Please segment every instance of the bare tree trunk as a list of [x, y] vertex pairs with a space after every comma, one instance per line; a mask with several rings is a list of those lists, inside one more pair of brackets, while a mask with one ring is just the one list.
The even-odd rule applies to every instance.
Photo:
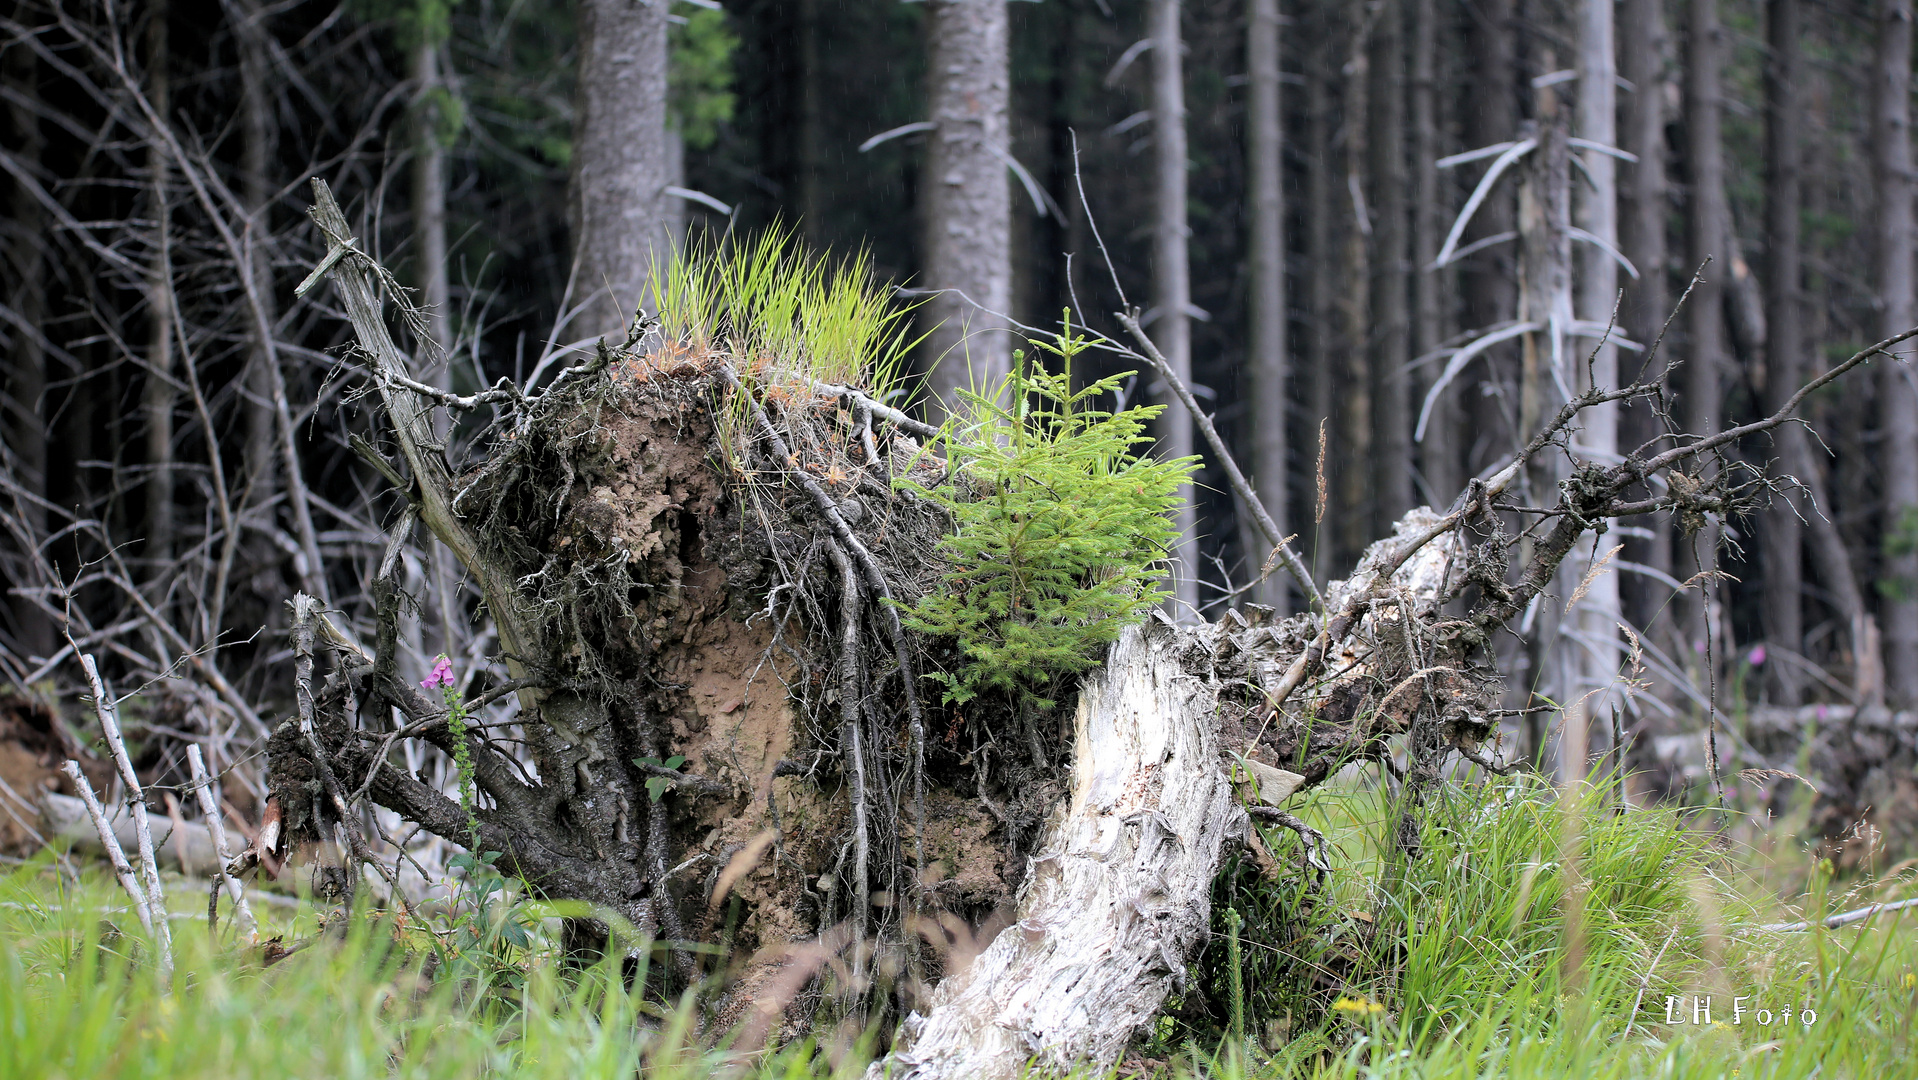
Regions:
[[[1607, 717], [1618, 701], [1611, 689], [1618, 678], [1620, 601], [1618, 572], [1607, 569], [1586, 581], [1601, 555], [1596, 534], [1583, 534], [1561, 570], [1558, 593], [1562, 600], [1583, 593], [1558, 643], [1568, 700], [1579, 714], [1566, 724], [1567, 737], [1561, 744], [1561, 782], [1574, 782], [1584, 776], [1587, 747], [1575, 737], [1581, 731], [1606, 733], [1611, 725], [1588, 721]], [[1585, 0], [1580, 15], [1576, 129], [1582, 138], [1604, 146], [1616, 145], [1616, 66], [1613, 35], [1613, 0]], [[1615, 249], [1619, 237], [1614, 157], [1589, 150], [1581, 156], [1590, 182], [1578, 207], [1578, 228]], [[1581, 319], [1604, 323], [1610, 321], [1617, 305], [1618, 268], [1609, 253], [1594, 243], [1581, 245], [1577, 307]], [[1618, 404], [1607, 402], [1582, 413], [1583, 428], [1572, 443], [1580, 456], [1608, 466], [1618, 459]], [[1590, 342], [1581, 342], [1572, 359], [1575, 370], [1569, 384], [1577, 391], [1619, 385], [1619, 349], [1607, 343], [1586, 363]]]
[[[414, 95], [412, 183], [411, 194], [417, 285], [432, 345], [443, 359], [452, 341], [449, 330], [450, 304], [446, 220], [447, 215], [444, 152], [440, 132], [443, 116], [441, 96], [447, 91], [439, 70], [439, 41], [427, 33], [413, 48], [411, 58]], [[436, 384], [446, 389], [451, 387], [450, 365], [437, 365], [428, 372], [437, 375]]]
[[[4, 435], [7, 468], [26, 496], [11, 502], [33, 543], [47, 535], [48, 519], [42, 500], [47, 494], [48, 444], [45, 402], [47, 354], [40, 329], [47, 322], [46, 215], [33, 194], [18, 180], [13, 182], [9, 210], [16, 228], [7, 251], [9, 273], [5, 285], [5, 301], [27, 326], [7, 329], [12, 341], [4, 373], [4, 398], [0, 398], [0, 435]], [[34, 105], [40, 101], [38, 57], [27, 47], [17, 44], [5, 50], [1, 75], [8, 92], [9, 148], [27, 169], [38, 169], [47, 146]], [[53, 624], [34, 602], [25, 596], [10, 596], [15, 644], [22, 657], [49, 657], [53, 651]], [[8, 588], [33, 586], [36, 582], [24, 573]], [[33, 553], [20, 552], [24, 567]]]
[[588, 305], [575, 326], [580, 336], [618, 334], [650, 299], [648, 283], [652, 264], [670, 257], [665, 230], [667, 45], [665, 5], [618, 0], [581, 0], [578, 8], [580, 51], [571, 190], [578, 301]]
[[[1514, 0], [1483, 0], [1467, 21], [1467, 48], [1474, 59], [1472, 99], [1465, 111], [1467, 147], [1478, 147], [1518, 138], [1518, 103]], [[1471, 257], [1459, 269], [1465, 304], [1465, 326], [1488, 326], [1509, 316], [1517, 304], [1511, 245], [1496, 245]], [[1467, 473], [1482, 469], [1523, 442], [1502, 407], [1507, 398], [1465, 391], [1468, 427], [1477, 435], [1464, 448]], [[1513, 203], [1506, 190], [1499, 190], [1477, 213], [1464, 239], [1473, 243], [1514, 229]], [[1475, 390], [1484, 383], [1515, 385], [1513, 350], [1502, 345], [1485, 355], [1487, 378], [1466, 384]]]
[[1221, 850], [1245, 825], [1219, 760], [1216, 686], [1187, 676], [1177, 657], [1178, 631], [1151, 625], [1125, 630], [1102, 670], [1084, 683], [1074, 723], [1072, 788], [1042, 841], [1020, 895], [1018, 919], [963, 971], [948, 977], [934, 992], [927, 1015], [908, 1018], [888, 1059], [873, 1064], [867, 1077], [921, 1080], [1017, 1077], [1036, 1052], [1042, 1064], [1064, 1072], [1086, 1061], [1115, 1062], [1134, 1032], [1154, 1016], [1186, 961], [1207, 936], [1210, 893]]
[[[272, 60], [269, 34], [260, 0], [239, 0], [233, 12], [241, 73], [242, 196], [256, 235], [270, 230], [270, 205], [274, 184], [271, 165], [278, 127], [274, 117], [271, 83]], [[251, 327], [248, 340], [245, 462], [249, 473], [248, 504], [256, 506], [270, 503], [279, 490], [277, 418], [273, 405], [274, 357], [268, 343]], [[264, 243], [255, 243], [255, 280], [271, 281]], [[271, 309], [274, 299], [271, 289], [259, 291], [260, 301]]]
[[[153, 561], [158, 590], [164, 595], [165, 568], [172, 558], [174, 526], [173, 424], [175, 403], [172, 310], [170, 202], [171, 167], [165, 151], [157, 143], [147, 149], [150, 208], [154, 222], [147, 309], [148, 329], [144, 410], [146, 422], [146, 556]], [[147, 92], [157, 115], [170, 120], [169, 52], [168, 31], [169, 3], [156, 0], [149, 6], [146, 49]]]
[[1341, 565], [1356, 559], [1372, 535], [1373, 393], [1369, 345], [1373, 323], [1371, 307], [1371, 220], [1365, 197], [1365, 173], [1368, 165], [1369, 61], [1366, 45], [1372, 26], [1367, 0], [1353, 0], [1346, 6], [1349, 57], [1343, 69], [1342, 120], [1345, 191], [1333, 195], [1335, 211], [1347, 220], [1338, 268], [1339, 357], [1332, 372], [1338, 397], [1329, 461], [1340, 462], [1336, 475], [1328, 478], [1335, 492], [1331, 515], [1333, 536], [1337, 537], [1336, 557]]
[[[1152, 110], [1154, 121], [1155, 216], [1153, 238], [1153, 303], [1159, 314], [1151, 332], [1176, 378], [1191, 384], [1190, 299], [1187, 214], [1187, 154], [1179, 0], [1151, 0], [1148, 17], [1152, 49]], [[1199, 596], [1198, 583], [1200, 574], [1196, 498], [1188, 486], [1177, 509], [1173, 600], [1177, 618], [1195, 617]], [[1160, 452], [1169, 459], [1193, 454], [1192, 421], [1167, 388], [1163, 396], [1168, 406], [1158, 419]]]
[[[1436, 96], [1439, 20], [1435, 0], [1412, 0], [1410, 113], [1410, 159], [1414, 179], [1412, 199], [1413, 305], [1410, 353], [1419, 358], [1435, 352], [1445, 335], [1443, 294], [1451, 272], [1426, 270], [1436, 259], [1444, 226], [1440, 215], [1439, 144]], [[1420, 452], [1420, 469], [1435, 504], [1450, 498], [1463, 487], [1458, 434], [1457, 394], [1448, 386], [1434, 404], [1431, 420]], [[1437, 369], [1426, 367], [1430, 379]]]
[[924, 184], [925, 286], [948, 291], [930, 298], [924, 313], [935, 326], [925, 344], [933, 364], [927, 386], [944, 409], [958, 407], [957, 390], [975, 389], [982, 393], [996, 389], [1010, 369], [1011, 338], [996, 313], [1010, 314], [1012, 281], [1010, 180], [1008, 175], [1010, 83], [1006, 0], [933, 0], [930, 48], [930, 117], [936, 128], [930, 134]]
[[[445, 390], [453, 389], [450, 277], [447, 237], [447, 208], [445, 150], [442, 133], [449, 84], [440, 71], [440, 51], [446, 36], [446, 26], [429, 19], [424, 3], [418, 20], [420, 39], [414, 43], [411, 56], [414, 91], [412, 185], [411, 192], [416, 280], [430, 341], [423, 373], [430, 382]], [[444, 544], [432, 541], [429, 572], [434, 610], [440, 629], [440, 652], [450, 656], [458, 653], [459, 621], [453, 558]], [[434, 434], [443, 442], [451, 428], [443, 414], [435, 415]]]
[[[1628, 336], [1649, 345], [1657, 336], [1669, 311], [1667, 217], [1669, 209], [1666, 167], [1666, 97], [1669, 42], [1663, 0], [1626, 0], [1619, 29], [1621, 74], [1634, 88], [1628, 99], [1623, 147], [1638, 159], [1626, 167], [1620, 193], [1624, 208], [1620, 231], [1623, 251], [1641, 273], [1629, 286], [1622, 324]], [[1653, 573], [1631, 575], [1623, 584], [1628, 616], [1635, 626], [1647, 627], [1670, 598], [1669, 590], [1652, 574], [1669, 575], [1672, 569], [1669, 521], [1663, 513], [1646, 517], [1639, 534], [1626, 537], [1626, 558]], [[1623, 411], [1627, 443], [1636, 447], [1660, 431], [1660, 420], [1645, 403], [1635, 403]], [[1634, 361], [1630, 370], [1636, 373], [1641, 365]]]
[[[1690, 341], [1680, 396], [1686, 429], [1701, 435], [1714, 434], [1723, 427], [1722, 376], [1724, 365], [1724, 281], [1731, 273], [1731, 253], [1721, 247], [1730, 233], [1725, 197], [1723, 148], [1720, 136], [1721, 76], [1724, 30], [1717, 17], [1717, 0], [1692, 0], [1689, 29], [1686, 109], [1690, 263], [1694, 268], [1712, 258], [1688, 305], [1686, 320]], [[1688, 654], [1705, 655], [1710, 598], [1717, 595], [1717, 582], [1701, 578], [1698, 586], [1686, 592], [1680, 632]], [[1681, 579], [1717, 569], [1718, 528], [1707, 520], [1684, 542]]]
[[[1251, 219], [1250, 254], [1250, 350], [1252, 474], [1259, 496], [1283, 536], [1288, 530], [1288, 378], [1285, 213], [1282, 186], [1282, 122], [1280, 68], [1280, 19], [1277, 0], [1251, 0], [1247, 24], [1247, 50], [1250, 95], [1248, 105], [1248, 197]], [[1252, 521], [1243, 521], [1240, 525], [1251, 574], [1259, 574], [1271, 550]], [[1256, 592], [1259, 600], [1284, 612], [1289, 610], [1287, 578], [1275, 567]]]
[[[1804, 121], [1802, 89], [1799, 0], [1768, 0], [1768, 33], [1771, 55], [1767, 73], [1766, 273], [1769, 340], [1767, 378], [1769, 409], [1775, 409], [1800, 384], [1803, 370], [1801, 230], [1801, 153], [1798, 134]], [[1767, 639], [1776, 646], [1803, 653], [1801, 518], [1811, 510], [1797, 491], [1776, 493], [1773, 506], [1763, 516], [1765, 627]], [[1802, 428], [1791, 424], [1777, 432], [1776, 451], [1786, 471], [1801, 476], [1807, 457]], [[1793, 664], [1771, 664], [1767, 676], [1780, 704], [1797, 706], [1801, 679]]]
[[[1878, 207], [1873, 231], [1878, 238], [1876, 275], [1880, 310], [1879, 326], [1889, 335], [1910, 327], [1913, 319], [1913, 187], [1909, 130], [1912, 50], [1912, 10], [1910, 0], [1882, 0], [1878, 7], [1877, 52], [1874, 74], [1872, 160]], [[1891, 588], [1883, 602], [1886, 688], [1894, 705], [1908, 706], [1918, 702], [1918, 545], [1904, 538], [1918, 535], [1918, 396], [1907, 350], [1901, 361], [1881, 365], [1879, 389], [1886, 443], [1884, 466], [1885, 534], [1888, 539], [1885, 575]]]
[[[1518, 193], [1519, 295], [1516, 319], [1541, 327], [1521, 339], [1519, 433], [1528, 442], [1557, 411], [1565, 396], [1557, 388], [1574, 385], [1578, 345], [1566, 336], [1574, 316], [1571, 275], [1569, 119], [1553, 85], [1535, 91], [1534, 130], [1538, 146], [1523, 163]], [[1530, 669], [1540, 675], [1531, 688], [1564, 703], [1572, 700], [1563, 681], [1567, 673], [1553, 663], [1560, 655], [1561, 611], [1541, 601], [1527, 614], [1525, 632]], [[1534, 457], [1526, 467], [1529, 500], [1550, 499], [1567, 471], [1560, 457]], [[1583, 732], [1568, 724], [1561, 734], [1561, 750], [1582, 761]], [[1542, 768], [1546, 765], [1543, 729], [1536, 726], [1529, 731], [1529, 752]], [[1532, 560], [1533, 539], [1520, 540], [1521, 562]], [[1556, 65], [1551, 49], [1545, 49], [1539, 69], [1550, 72]], [[1568, 712], [1567, 722], [1580, 719]]]
[[1410, 300], [1405, 125], [1404, 0], [1384, 0], [1377, 12], [1372, 45], [1371, 116], [1353, 120], [1369, 124], [1374, 134], [1370, 141], [1374, 199], [1374, 308], [1372, 322], [1375, 425], [1373, 535], [1380, 535], [1417, 502], [1413, 477], [1408, 383]]
[[[1332, 87], [1338, 61], [1321, 49], [1308, 52], [1307, 94], [1308, 114], [1306, 246], [1308, 262], [1315, 269], [1308, 277], [1310, 363], [1307, 372], [1312, 430], [1307, 439], [1308, 459], [1304, 467], [1313, 474], [1307, 501], [1313, 512], [1309, 535], [1313, 577], [1324, 582], [1330, 575], [1339, 539], [1325, 524], [1325, 462], [1317, 447], [1335, 421], [1340, 350], [1339, 343], [1336, 273], [1325, 272], [1341, 258], [1337, 221], [1345, 196], [1334, 169], [1333, 133], [1336, 127]], [[1327, 0], [1312, 5], [1313, 38], [1320, 41], [1339, 21], [1339, 5]]]

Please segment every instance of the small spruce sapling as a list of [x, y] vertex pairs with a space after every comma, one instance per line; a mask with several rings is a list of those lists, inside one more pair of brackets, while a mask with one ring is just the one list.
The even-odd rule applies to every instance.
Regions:
[[904, 612], [906, 623], [921, 632], [957, 640], [965, 658], [954, 670], [926, 676], [944, 684], [947, 704], [964, 703], [984, 692], [998, 691], [1045, 709], [1055, 704], [1044, 695], [1055, 679], [1095, 667], [1100, 649], [1163, 600], [1164, 556], [1176, 530], [1169, 514], [1199, 459], [1157, 460], [1140, 452], [1148, 424], [1164, 406], [1135, 407], [1112, 413], [1095, 407], [1100, 396], [1117, 393], [1129, 371], [1073, 388], [1073, 362], [1092, 342], [1073, 332], [1068, 310], [1064, 330], [1051, 342], [1030, 342], [1059, 359], [1059, 371], [1051, 373], [1021, 350], [1001, 394], [960, 393], [969, 413], [960, 424], [968, 440], [946, 439], [945, 451], [955, 466], [948, 481], [931, 489], [904, 477], [895, 483], [939, 503], [953, 515], [956, 528], [939, 545], [950, 567], [941, 585]]

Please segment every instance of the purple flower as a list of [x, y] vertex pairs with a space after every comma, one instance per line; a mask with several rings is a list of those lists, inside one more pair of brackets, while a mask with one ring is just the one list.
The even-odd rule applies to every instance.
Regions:
[[1766, 662], [1767, 656], [1767, 652], [1765, 646], [1761, 644], [1752, 648], [1747, 658], [1749, 664], [1753, 666], [1761, 666]]
[[433, 670], [421, 684], [424, 689], [432, 689], [436, 687], [452, 688], [454, 684], [453, 668], [450, 659], [442, 653], [438, 658]]

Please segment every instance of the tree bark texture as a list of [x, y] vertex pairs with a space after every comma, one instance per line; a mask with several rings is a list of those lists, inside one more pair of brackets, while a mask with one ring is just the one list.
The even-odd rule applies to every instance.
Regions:
[[932, 0], [929, 51], [930, 122], [924, 195], [924, 288], [943, 291], [930, 298], [922, 312], [931, 332], [924, 346], [932, 364], [927, 386], [943, 411], [961, 408], [958, 390], [993, 393], [1009, 372], [1013, 341], [1001, 317], [1011, 312], [1012, 296], [1008, 17], [1006, 0]]
[[[1409, 151], [1413, 179], [1411, 216], [1413, 308], [1410, 351], [1414, 358], [1423, 358], [1437, 350], [1445, 336], [1447, 299], [1456, 271], [1429, 269], [1438, 254], [1445, 226], [1441, 216], [1441, 183], [1436, 161], [1441, 156], [1437, 101], [1437, 59], [1440, 28], [1436, 0], [1412, 0], [1412, 18], [1409, 105], [1410, 116]], [[1456, 385], [1443, 389], [1433, 406], [1432, 417], [1420, 449], [1419, 467], [1435, 502], [1462, 488], [1458, 398]], [[1428, 365], [1422, 369], [1428, 381], [1436, 376], [1436, 369]], [[1426, 387], [1417, 385], [1415, 400], [1422, 400]]]
[[[1670, 309], [1669, 254], [1666, 231], [1670, 206], [1666, 167], [1666, 137], [1669, 42], [1663, 0], [1624, 0], [1619, 27], [1620, 74], [1635, 87], [1627, 98], [1621, 146], [1638, 159], [1624, 168], [1620, 189], [1621, 205], [1620, 239], [1623, 252], [1641, 272], [1638, 279], [1628, 283], [1622, 323], [1628, 337], [1649, 345], [1657, 338]], [[1640, 535], [1626, 537], [1625, 559], [1669, 577], [1671, 573], [1670, 523], [1662, 514], [1649, 517]], [[1622, 583], [1627, 614], [1635, 626], [1648, 627], [1670, 599], [1670, 589], [1650, 573], [1632, 574]], [[1622, 412], [1627, 444], [1638, 446], [1659, 433], [1662, 423], [1647, 403], [1631, 403]]]
[[[414, 92], [412, 187], [411, 192], [416, 286], [420, 289], [420, 303], [432, 346], [443, 359], [450, 345], [450, 292], [447, 248], [445, 154], [441, 138], [443, 102], [446, 86], [440, 74], [439, 42], [428, 39], [416, 44], [410, 57]], [[450, 365], [436, 365], [430, 372], [443, 389], [451, 386]]]
[[[1307, 115], [1305, 245], [1307, 262], [1315, 271], [1306, 276], [1309, 362], [1305, 371], [1310, 429], [1305, 442], [1309, 459], [1303, 464], [1313, 477], [1307, 496], [1312, 526], [1307, 530], [1314, 580], [1326, 580], [1334, 564], [1338, 538], [1324, 524], [1327, 510], [1324, 441], [1335, 419], [1341, 356], [1338, 303], [1338, 275], [1325, 269], [1336, 266], [1341, 256], [1339, 214], [1343, 194], [1337, 172], [1333, 136], [1337, 126], [1333, 85], [1339, 74], [1337, 57], [1318, 50], [1307, 57]], [[1344, 15], [1332, 4], [1313, 6], [1314, 38], [1322, 38]]]
[[[1251, 469], [1257, 491], [1282, 536], [1288, 529], [1288, 441], [1290, 356], [1288, 352], [1285, 211], [1283, 196], [1280, 19], [1277, 0], [1250, 0], [1247, 24], [1248, 98], [1248, 201], [1251, 213], [1248, 261], [1250, 272], [1248, 369], [1252, 391], [1250, 406]], [[1250, 575], [1259, 575], [1272, 551], [1254, 524], [1248, 521], [1241, 524]], [[1275, 567], [1256, 592], [1258, 600], [1283, 612], [1289, 610], [1287, 579]]]
[[1340, 566], [1356, 558], [1373, 535], [1373, 475], [1370, 466], [1375, 446], [1372, 338], [1372, 220], [1365, 194], [1369, 155], [1370, 56], [1367, 44], [1373, 29], [1373, 8], [1363, 0], [1342, 4], [1349, 51], [1342, 73], [1343, 191], [1333, 193], [1333, 212], [1349, 223], [1340, 233], [1342, 241], [1337, 271], [1338, 351], [1331, 374], [1337, 394], [1333, 438], [1326, 468], [1335, 493], [1331, 517], [1337, 537], [1336, 557]]
[[[1568, 333], [1574, 314], [1570, 220], [1569, 115], [1553, 85], [1535, 93], [1535, 120], [1528, 122], [1538, 145], [1522, 163], [1518, 188], [1519, 299], [1516, 320], [1539, 328], [1521, 338], [1518, 423], [1522, 440], [1529, 441], [1557, 411], [1576, 383], [1582, 354]], [[1541, 601], [1527, 616], [1525, 631], [1528, 673], [1534, 673], [1531, 689], [1554, 701], [1569, 702], [1564, 682], [1562, 610]], [[1566, 473], [1565, 462], [1555, 455], [1534, 457], [1524, 470], [1530, 500], [1550, 499]], [[1543, 716], [1531, 714], [1527, 748], [1541, 768], [1546, 767]], [[1582, 733], [1561, 727], [1561, 751], [1582, 741]], [[1548, 51], [1543, 68], [1550, 71], [1554, 65]]]
[[1071, 790], [1052, 818], [1021, 890], [1017, 920], [963, 970], [938, 986], [926, 1015], [907, 1019], [889, 1059], [873, 1064], [867, 1078], [982, 1080], [1019, 1077], [1029, 1060], [1064, 1073], [1085, 1062], [1114, 1063], [1138, 1027], [1151, 1020], [1207, 935], [1210, 894], [1223, 846], [1247, 828], [1220, 760], [1216, 686], [1190, 676], [1179, 655], [1186, 636], [1173, 627], [1155, 624], [1128, 629], [1112, 648], [1104, 668], [1084, 683], [1075, 717]]
[[[1515, 0], [1487, 0], [1476, 6], [1477, 16], [1466, 19], [1468, 50], [1473, 59], [1472, 100], [1465, 110], [1466, 146], [1474, 148], [1518, 139], [1519, 91]], [[1508, 317], [1517, 305], [1515, 260], [1512, 244], [1498, 244], [1481, 251], [1462, 263], [1458, 270], [1467, 326], [1484, 328]], [[1465, 413], [1474, 438], [1466, 450], [1466, 475], [1477, 473], [1522, 443], [1525, 437], [1512, 429], [1511, 418], [1499, 406], [1506, 398], [1478, 393], [1465, 393]], [[1514, 202], [1507, 187], [1494, 192], [1476, 215], [1464, 239], [1471, 243], [1514, 230]], [[1484, 359], [1486, 376], [1476, 385], [1490, 384], [1515, 393], [1518, 383], [1515, 350], [1506, 345], [1489, 350]]]
[[664, 230], [666, 173], [667, 25], [665, 5], [622, 0], [581, 0], [578, 10], [580, 50], [571, 190], [575, 275], [573, 303], [586, 305], [571, 330], [579, 336], [618, 335], [643, 305], [648, 305], [650, 270], [656, 260], [663, 264], [670, 255], [670, 242]]
[[1409, 406], [1410, 279], [1405, 122], [1406, 71], [1403, 0], [1386, 0], [1378, 9], [1371, 43], [1371, 115], [1366, 119], [1376, 134], [1370, 139], [1374, 243], [1373, 278], [1374, 306], [1371, 332], [1376, 439], [1373, 457], [1373, 505], [1370, 536], [1380, 535], [1417, 503], [1411, 448], [1412, 421]]
[[[1154, 187], [1153, 268], [1152, 304], [1159, 314], [1150, 331], [1175, 377], [1191, 385], [1190, 284], [1187, 213], [1187, 164], [1180, 0], [1152, 0], [1147, 8], [1151, 41]], [[1173, 604], [1179, 618], [1196, 617], [1200, 571], [1196, 498], [1188, 486], [1174, 516], [1179, 535], [1175, 543]], [[1192, 422], [1168, 389], [1160, 396], [1167, 406], [1158, 421], [1158, 448], [1166, 458], [1182, 458], [1194, 452]]]
[[[1877, 7], [1877, 52], [1873, 80], [1873, 173], [1878, 199], [1876, 280], [1883, 337], [1911, 326], [1914, 314], [1913, 182], [1909, 127], [1912, 53], [1912, 8], [1910, 0], [1883, 0]], [[1881, 420], [1885, 434], [1884, 485], [1886, 551], [1885, 587], [1882, 603], [1887, 691], [1894, 704], [1907, 707], [1918, 703], [1918, 385], [1914, 381], [1909, 348], [1895, 361], [1880, 366]]]
[[[1566, 613], [1557, 647], [1566, 695], [1559, 698], [1580, 714], [1566, 724], [1568, 754], [1561, 755], [1561, 782], [1584, 779], [1586, 748], [1577, 737], [1578, 732], [1610, 732], [1609, 723], [1591, 723], [1592, 718], [1605, 718], [1620, 703], [1615, 691], [1622, 654], [1618, 628], [1621, 618], [1618, 570], [1596, 571], [1601, 555], [1614, 544], [1587, 533], [1566, 560], [1556, 591], [1562, 602], [1579, 595], [1577, 607]], [[1581, 9], [1575, 130], [1581, 138], [1605, 146], [1616, 146], [1616, 65], [1614, 49], [1613, 0], [1586, 0]], [[1618, 239], [1616, 160], [1607, 154], [1586, 150], [1579, 156], [1590, 184], [1578, 186], [1577, 224], [1584, 232], [1616, 250]], [[1619, 269], [1609, 252], [1592, 242], [1578, 245], [1576, 313], [1580, 319], [1603, 324], [1611, 321], [1618, 304]], [[1584, 411], [1572, 445], [1578, 456], [1608, 464], [1617, 460], [1619, 405], [1607, 402]], [[1607, 343], [1591, 355], [1592, 342], [1581, 341], [1573, 357], [1570, 384], [1575, 391], [1619, 385], [1619, 348]]]
[[[1768, 319], [1767, 400], [1773, 410], [1800, 384], [1803, 369], [1802, 260], [1800, 225], [1802, 202], [1800, 130], [1804, 124], [1799, 0], [1769, 0], [1767, 6], [1770, 61], [1767, 70], [1766, 276]], [[1772, 645], [1804, 653], [1801, 518], [1815, 512], [1796, 489], [1777, 492], [1763, 519], [1765, 636]], [[1785, 472], [1802, 477], [1810, 462], [1802, 429], [1790, 424], [1777, 433], [1773, 450]], [[1771, 689], [1779, 704], [1797, 705], [1800, 679], [1793, 664], [1770, 666]]]
[[[275, 186], [272, 164], [278, 127], [274, 118], [272, 41], [260, 0], [237, 0], [236, 34], [242, 89], [242, 195], [255, 235], [271, 230], [271, 199]], [[277, 361], [271, 345], [254, 327], [249, 327], [248, 341], [245, 463], [249, 473], [248, 500], [253, 507], [270, 503], [280, 488], [278, 422], [273, 403]], [[265, 284], [272, 281], [265, 245], [255, 245], [254, 281]], [[258, 289], [259, 300], [271, 318], [275, 299], [272, 288]]]
[[[1717, 0], [1692, 0], [1688, 31], [1688, 67], [1685, 91], [1688, 185], [1689, 262], [1694, 270], [1711, 258], [1689, 301], [1685, 317], [1689, 339], [1679, 396], [1684, 429], [1705, 436], [1723, 428], [1723, 379], [1725, 366], [1724, 283], [1732, 274], [1732, 253], [1722, 246], [1731, 234], [1724, 185], [1724, 163], [1720, 121], [1725, 30], [1717, 17]], [[1718, 583], [1708, 578], [1682, 595], [1680, 633], [1688, 655], [1705, 656], [1712, 601], [1718, 594]], [[1718, 530], [1708, 519], [1680, 521], [1681, 579], [1716, 569]]]

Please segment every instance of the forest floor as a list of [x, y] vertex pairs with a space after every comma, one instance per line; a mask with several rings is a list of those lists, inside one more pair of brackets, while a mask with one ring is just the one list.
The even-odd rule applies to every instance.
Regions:
[[[1792, 837], [1793, 821], [1735, 820], [1715, 831], [1664, 808], [1615, 813], [1597, 796], [1568, 812], [1540, 786], [1507, 780], [1454, 787], [1426, 825], [1426, 854], [1407, 868], [1382, 864], [1377, 838], [1390, 818], [1375, 791], [1329, 785], [1299, 809], [1328, 831], [1339, 869], [1312, 903], [1246, 868], [1222, 875], [1214, 939], [1190, 974], [1194, 994], [1235, 966], [1233, 1024], [1210, 1034], [1182, 1020], [1178, 1002], [1117, 1075], [1280, 1077], [1853, 1078], [1918, 1078], [1918, 908], [1808, 933], [1764, 927], [1914, 894], [1910, 865], [1836, 879]], [[327, 915], [318, 906], [256, 903], [266, 949], [205, 932], [204, 882], [169, 879], [176, 971], [169, 994], [143, 958], [151, 953], [107, 872], [81, 865], [77, 880], [50, 854], [14, 867], [0, 882], [0, 1076], [93, 1078], [628, 1077], [856, 1077], [870, 1058], [870, 1040], [823, 1038], [757, 1056], [732, 1055], [699, 1027], [696, 995], [665, 1003], [633, 997], [613, 965], [581, 970], [558, 959], [555, 908], [515, 897], [511, 884], [481, 873], [409, 918]]]

